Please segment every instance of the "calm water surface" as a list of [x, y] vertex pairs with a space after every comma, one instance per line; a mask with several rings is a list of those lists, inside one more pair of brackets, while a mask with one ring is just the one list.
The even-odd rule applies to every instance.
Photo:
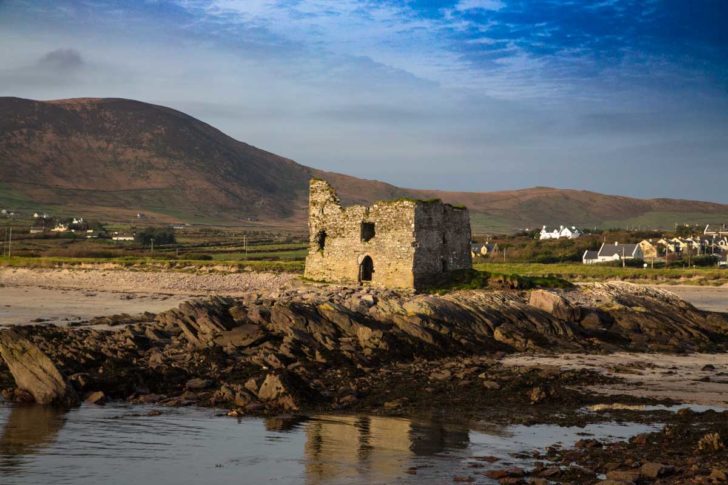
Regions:
[[[512, 457], [513, 453], [538, 449], [557, 443], [569, 446], [587, 433], [599, 438], [625, 439], [635, 434], [655, 430], [657, 426], [634, 424], [599, 424], [583, 428], [551, 426], [496, 426], [481, 422], [461, 425], [437, 421], [366, 416], [313, 416], [305, 420], [252, 418], [239, 420], [219, 416], [213, 411], [193, 408], [175, 409], [141, 406], [108, 405], [104, 407], [86, 406], [64, 413], [41, 407], [13, 407], [0, 405], [0, 484], [97, 484], [102, 483], [145, 484], [209, 484], [305, 483], [309, 484], [368, 483], [451, 483], [454, 475], [472, 475], [483, 484], [488, 480], [468, 466], [477, 456], [490, 455], [501, 457], [502, 461], [488, 467], [501, 468], [509, 464], [528, 466], [530, 462]], [[162, 415], [149, 415], [150, 411], [161, 411]]]

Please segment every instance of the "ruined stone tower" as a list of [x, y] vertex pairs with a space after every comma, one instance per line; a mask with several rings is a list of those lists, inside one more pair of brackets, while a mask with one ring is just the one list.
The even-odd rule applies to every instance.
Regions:
[[315, 280], [342, 283], [369, 283], [377, 286], [419, 288], [425, 286], [440, 276], [451, 271], [471, 268], [470, 240], [471, 234], [468, 210], [435, 200], [403, 199], [377, 202], [369, 206], [358, 205], [343, 207], [333, 188], [324, 180], [312, 179], [310, 183], [309, 208], [309, 231], [310, 243], [305, 268], [305, 277]]

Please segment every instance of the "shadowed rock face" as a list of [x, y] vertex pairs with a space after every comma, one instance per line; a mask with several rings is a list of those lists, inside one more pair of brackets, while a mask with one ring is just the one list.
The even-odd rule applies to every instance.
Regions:
[[[121, 330], [71, 329], [45, 326], [25, 327], [29, 339], [57, 365], [83, 394], [101, 390], [111, 398], [129, 398], [133, 400], [210, 404], [231, 402], [247, 411], [282, 409], [293, 410], [316, 403], [323, 406], [346, 406], [368, 392], [354, 384], [353, 379], [381, 369], [412, 365], [425, 367], [439, 359], [486, 359], [498, 352], [529, 351], [720, 351], [728, 344], [728, 316], [700, 311], [667, 292], [625, 284], [595, 284], [560, 292], [479, 291], [455, 292], [444, 296], [416, 295], [385, 290], [332, 287], [306, 287], [274, 295], [249, 294], [242, 298], [217, 298], [188, 302], [177, 309], [158, 315], [154, 321], [142, 321]], [[476, 370], [457, 368], [437, 381], [448, 382], [451, 378], [464, 379]], [[191, 389], [185, 384], [195, 377], [211, 384], [204, 389]], [[499, 388], [499, 383], [482, 386], [482, 390]], [[383, 383], [371, 381], [366, 386], [375, 387]]]
[[0, 333], [0, 352], [19, 388], [30, 393], [38, 404], [50, 404], [73, 405], [78, 404], [78, 397], [74, 389], [69, 386], [53, 362], [34, 344], [13, 330], [6, 330]]

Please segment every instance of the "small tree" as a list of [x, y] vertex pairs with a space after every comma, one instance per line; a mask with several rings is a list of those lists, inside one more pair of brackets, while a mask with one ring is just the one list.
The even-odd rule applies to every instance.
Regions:
[[690, 226], [686, 224], [684, 224], [676, 227], [676, 236], [679, 237], [689, 237], [692, 235], [693, 231], [693, 227]]
[[147, 227], [135, 233], [135, 240], [136, 242], [145, 246], [150, 245], [153, 239], [154, 243], [160, 245], [176, 243], [175, 232], [173, 228], [169, 227]]

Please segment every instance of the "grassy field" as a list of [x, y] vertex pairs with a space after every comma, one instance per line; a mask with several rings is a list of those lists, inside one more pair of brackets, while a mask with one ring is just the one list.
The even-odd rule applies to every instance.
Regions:
[[[251, 231], [233, 228], [203, 226], [185, 227], [176, 231], [176, 244], [152, 247], [133, 242], [118, 242], [107, 239], [86, 239], [84, 235], [62, 234], [29, 234], [28, 229], [32, 221], [14, 221], [12, 258], [0, 257], [0, 266], [12, 267], [65, 268], [107, 268], [162, 271], [278, 271], [303, 272], [308, 243], [305, 235], [274, 231]], [[675, 261], [670, 268], [648, 269], [547, 261], [542, 259], [568, 261], [580, 256], [584, 250], [598, 247], [602, 240], [640, 240], [655, 235], [638, 232], [611, 233], [582, 237], [576, 240], [540, 241], [524, 235], [492, 239], [501, 248], [489, 258], [476, 261], [474, 268], [492, 276], [508, 278], [526, 278], [540, 286], [552, 285], [557, 280], [580, 282], [618, 280], [662, 284], [720, 285], [728, 283], [728, 270], [711, 267], [686, 268], [682, 261]], [[454, 283], [465, 287], [485, 283], [471, 280]], [[0, 255], [5, 252], [7, 241], [0, 241]], [[121, 226], [117, 230], [130, 233], [132, 226]], [[6, 227], [0, 226], [0, 234], [7, 237]], [[488, 278], [490, 284], [496, 280]], [[505, 256], [509, 262], [502, 262]]]
[[573, 264], [508, 263], [480, 263], [475, 265], [476, 269], [493, 273], [512, 274], [533, 277], [544, 277], [551, 276], [574, 282], [588, 282], [617, 280], [650, 283], [713, 285], [719, 285], [728, 283], [728, 269], [708, 268], [687, 268], [679, 267], [663, 269], [624, 268], [612, 266]]
[[[302, 272], [308, 244], [301, 236], [288, 233], [264, 231], [245, 231], [238, 229], [206, 227], [186, 227], [176, 232], [177, 243], [152, 247], [129, 241], [115, 241], [108, 239], [87, 239], [84, 234], [61, 234], [47, 233], [38, 235], [28, 234], [28, 228], [32, 220], [14, 221], [12, 257], [3, 256], [7, 250], [7, 228], [0, 227], [5, 240], [0, 245], [0, 266], [10, 267], [59, 268], [108, 268], [140, 270], [225, 271], [279, 271]], [[112, 228], [125, 233], [132, 232], [133, 227], [120, 225]]]
[[246, 261], [234, 260], [225, 261], [193, 260], [182, 260], [147, 257], [91, 258], [61, 257], [0, 257], [0, 267], [35, 268], [66, 268], [89, 269], [119, 269], [145, 271], [175, 271], [208, 272], [212, 271], [227, 272], [259, 271], [282, 272], [303, 272], [304, 264], [302, 260], [282, 260], [278, 261], [264, 260], [250, 260]]
[[224, 253], [216, 253], [212, 254], [212, 258], [217, 261], [260, 260], [304, 260], [308, 250], [302, 249], [299, 250], [287, 251], [277, 251], [271, 252], [257, 251], [245, 253], [244, 252]]

